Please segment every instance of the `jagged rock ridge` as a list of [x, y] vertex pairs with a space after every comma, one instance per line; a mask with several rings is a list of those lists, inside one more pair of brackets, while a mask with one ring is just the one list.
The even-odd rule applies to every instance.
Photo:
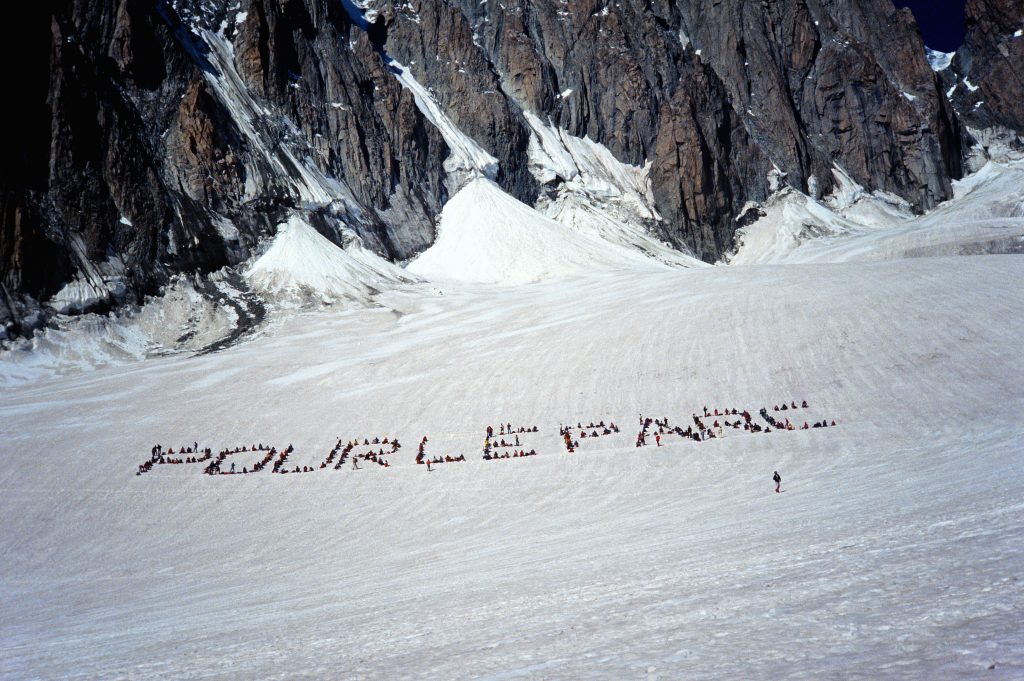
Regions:
[[[208, 272], [247, 260], [280, 222], [297, 212], [326, 237], [342, 245], [356, 238], [390, 260], [407, 260], [433, 243], [440, 209], [459, 187], [446, 165], [455, 152], [390, 64], [423, 86], [455, 128], [497, 161], [494, 181], [530, 206], [554, 198], [565, 178], [534, 176], [530, 166], [531, 128], [525, 114], [606, 146], [622, 163], [648, 167], [654, 211], [637, 219], [649, 233], [710, 262], [727, 252], [744, 209], [785, 184], [817, 196], [830, 189], [834, 164], [866, 188], [892, 191], [923, 211], [950, 196], [950, 179], [961, 176], [969, 140], [961, 124], [1021, 130], [1023, 99], [999, 84], [1021, 74], [1020, 8], [1010, 0], [971, 0], [967, 43], [948, 73], [932, 73], [912, 17], [886, 1], [812, 0], [689, 2], [649, 1], [433, 0], [353, 4], [351, 0], [106, 0], [91, 3], [67, 0], [25, 8], [16, 29], [21, 134], [4, 153], [0, 237], [0, 319], [13, 334], [40, 323], [39, 307], [73, 281], [93, 293], [86, 308], [136, 302], [177, 272]], [[970, 107], [946, 95], [953, 72], [981, 89], [988, 109]]]

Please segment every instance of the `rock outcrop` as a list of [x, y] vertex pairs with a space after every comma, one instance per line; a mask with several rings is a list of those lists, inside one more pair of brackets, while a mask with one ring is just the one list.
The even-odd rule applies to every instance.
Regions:
[[942, 72], [949, 97], [963, 121], [973, 130], [998, 132], [1021, 147], [1024, 140], [1024, 4], [1017, 0], [969, 0], [966, 4], [966, 33], [963, 45], [958, 49], [950, 67]]

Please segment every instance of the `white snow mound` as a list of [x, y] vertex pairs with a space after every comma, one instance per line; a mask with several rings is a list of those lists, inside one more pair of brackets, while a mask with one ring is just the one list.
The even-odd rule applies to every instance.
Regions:
[[765, 216], [737, 232], [737, 251], [725, 260], [732, 265], [865, 261], [904, 258], [986, 254], [1011, 254], [1024, 252], [1024, 163], [1012, 162], [1004, 164], [991, 162], [977, 173], [953, 184], [955, 199], [942, 204], [924, 215], [914, 215], [905, 201], [883, 192], [867, 192], [837, 167], [834, 171], [837, 181], [836, 192], [822, 203], [793, 190], [785, 190], [771, 197], [763, 207]]
[[661, 264], [635, 251], [575, 231], [547, 217], [511, 196], [490, 180], [477, 178], [452, 197], [442, 211], [438, 236], [434, 244], [408, 266], [409, 271], [428, 278], [486, 283], [519, 284], [603, 270], [646, 268], [664, 268]]
[[358, 305], [368, 305], [375, 294], [399, 284], [413, 281], [402, 270], [355, 243], [343, 250], [320, 234], [299, 216], [292, 216], [287, 222], [281, 224], [270, 248], [244, 272], [244, 276], [254, 288], [282, 302], [354, 303]]

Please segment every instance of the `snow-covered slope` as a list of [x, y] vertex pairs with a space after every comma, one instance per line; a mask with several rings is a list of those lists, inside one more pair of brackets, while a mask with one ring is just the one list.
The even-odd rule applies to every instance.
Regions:
[[253, 287], [276, 301], [336, 303], [366, 305], [371, 303], [372, 297], [388, 287], [413, 281], [414, 277], [364, 248], [356, 240], [344, 250], [320, 234], [300, 217], [294, 215], [285, 223], [281, 224], [268, 250], [245, 271], [244, 276]]
[[221, 270], [205, 277], [178, 275], [156, 295], [137, 308], [120, 310], [106, 314], [91, 314], [56, 318], [54, 326], [38, 330], [31, 339], [19, 339], [0, 346], [0, 386], [41, 381], [53, 376], [86, 371], [103, 366], [133, 364], [152, 356], [209, 351], [221, 348], [251, 335], [263, 320], [265, 313], [262, 302], [246, 291], [236, 275]]
[[839, 191], [826, 202], [819, 202], [789, 189], [774, 196], [763, 207], [766, 216], [737, 232], [738, 250], [727, 262], [736, 265], [763, 263], [832, 262], [929, 256], [989, 253], [1021, 253], [1024, 249], [1024, 162], [999, 163], [991, 162], [977, 173], [954, 184], [956, 198], [921, 216], [913, 216], [899, 199], [887, 195], [866, 193], [837, 171]]
[[[1024, 361], [1024, 270], [1017, 255], [828, 264], [620, 272], [520, 288], [448, 289], [444, 297], [401, 287], [378, 296], [383, 307], [303, 314], [248, 343], [202, 357], [168, 357], [0, 390], [0, 517], [0, 668], [5, 678], [241, 678], [992, 679], [1008, 681], [1024, 677], [1024, 592], [1017, 581], [1024, 567]], [[685, 425], [705, 406], [755, 409], [792, 399], [809, 401], [806, 419], [835, 418], [837, 428], [755, 434], [734, 433], [702, 443], [665, 435], [662, 446], [633, 447], [639, 413]], [[288, 465], [314, 466], [314, 473], [203, 476], [201, 464], [164, 465], [135, 476], [156, 441], [176, 449], [193, 440], [216, 449], [260, 442], [296, 446]], [[387, 435], [401, 440], [390, 467], [318, 468], [336, 441]], [[484, 428], [502, 422], [539, 426], [537, 435], [519, 435], [536, 458], [481, 461]], [[560, 442], [558, 426], [614, 420], [623, 433], [584, 441], [571, 456]], [[468, 461], [427, 470], [412, 461], [424, 434], [430, 455], [466, 453]], [[772, 471], [782, 474], [784, 494], [773, 493]], [[257, 457], [236, 455], [239, 470]]]
[[633, 250], [571, 229], [547, 217], [512, 197], [490, 180], [477, 178], [457, 193], [443, 208], [436, 243], [408, 265], [408, 271], [432, 279], [489, 283], [518, 284], [612, 269], [640, 268], [657, 269], [665, 266]]
[[[840, 173], [835, 195], [821, 202], [787, 191], [762, 207], [766, 217], [744, 229], [735, 267], [672, 268], [636, 239], [650, 238], [618, 209], [642, 210], [629, 189], [640, 176], [609, 180], [606, 214], [595, 209], [601, 181], [631, 171], [560, 135], [545, 154], [565, 185], [554, 220], [477, 176], [443, 207], [437, 242], [407, 268], [445, 287], [420, 282], [354, 243], [341, 249], [294, 216], [244, 273], [251, 286], [276, 303], [326, 302], [233, 346], [228, 342], [256, 326], [265, 310], [233, 272], [176, 283], [128, 317], [90, 315], [75, 330], [46, 332], [0, 357], [0, 669], [4, 678], [268, 678], [1019, 679], [1023, 677], [1024, 501], [1024, 268], [1019, 253], [1024, 232], [1024, 164], [994, 164], [956, 185], [957, 200], [917, 218], [892, 196], [866, 193]], [[757, 410], [805, 400], [809, 406], [784, 412], [796, 422], [836, 421], [835, 427], [750, 433], [724, 422], [716, 438], [696, 441], [651, 427], [646, 446], [635, 446], [641, 417], [665, 418], [682, 429], [707, 409]], [[206, 476], [203, 463], [161, 464], [136, 475], [154, 445], [232, 448], [260, 443], [293, 448], [283, 474], [251, 469], [263, 452], [227, 455], [243, 474]], [[363, 459], [361, 470], [326, 463], [337, 442], [399, 439], [385, 467]], [[537, 457], [482, 460], [485, 428], [503, 423], [538, 428], [513, 435]], [[413, 458], [421, 441], [428, 457], [466, 456], [429, 472]], [[617, 422], [621, 432], [583, 438], [581, 424]], [[568, 452], [559, 431], [567, 423], [581, 445]], [[772, 471], [781, 472], [784, 494], [773, 493]], [[222, 351], [158, 356], [178, 348]]]

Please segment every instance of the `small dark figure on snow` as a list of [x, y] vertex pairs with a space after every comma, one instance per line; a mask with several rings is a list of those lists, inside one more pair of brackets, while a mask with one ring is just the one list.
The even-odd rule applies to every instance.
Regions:
[[778, 493], [780, 492], [781, 481], [781, 477], [777, 471], [775, 471], [773, 476], [773, 480], [776, 484], [776, 488], [775, 492]]

